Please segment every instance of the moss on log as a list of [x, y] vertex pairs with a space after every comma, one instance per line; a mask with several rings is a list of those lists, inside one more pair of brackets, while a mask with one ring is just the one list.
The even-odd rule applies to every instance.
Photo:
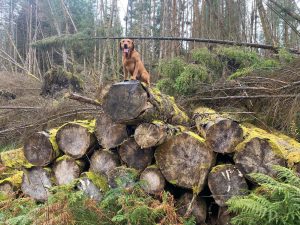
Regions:
[[120, 146], [119, 150], [119, 154], [123, 162], [125, 162], [128, 167], [133, 168], [139, 170], [143, 170], [152, 163], [154, 155], [154, 150], [150, 148], [146, 148], [142, 149], [140, 147], [136, 142], [133, 137], [127, 140]]
[[175, 185], [185, 188], [192, 189], [197, 192], [200, 192], [203, 188], [206, 182], [206, 179], [209, 172], [215, 161], [215, 156], [212, 150], [206, 145], [204, 140], [196, 134], [192, 132], [184, 132], [180, 134], [173, 137], [157, 148], [155, 155], [156, 162], [160, 169], [166, 180]]
[[109, 116], [104, 113], [101, 113], [96, 122], [96, 128], [95, 133], [100, 145], [104, 148], [106, 149], [110, 149], [114, 148], [118, 146], [125, 140], [128, 138], [127, 127], [125, 126], [127, 125], [114, 123]]
[[108, 92], [103, 100], [103, 106], [104, 112], [112, 118], [113, 122], [126, 124], [142, 122], [150, 122], [156, 119], [161, 120], [167, 123], [174, 124], [188, 124], [189, 120], [188, 116], [181, 110], [179, 108], [176, 104], [173, 97], [160, 93], [158, 89], [154, 88], [149, 88], [145, 86], [138, 81], [126, 81], [128, 82], [123, 82], [112, 85]]
[[224, 206], [226, 205], [226, 201], [230, 199], [231, 197], [246, 194], [248, 189], [248, 186], [245, 179], [243, 175], [234, 165], [228, 164], [226, 164], [222, 165], [214, 166], [208, 176], [208, 185], [215, 201], [219, 206]]
[[236, 145], [243, 141], [243, 131], [237, 122], [231, 119], [219, 114], [215, 111], [211, 109], [204, 107], [198, 107], [194, 112], [193, 118], [195, 119], [196, 126], [200, 134], [205, 138], [207, 143], [215, 152], [222, 153], [230, 153], [234, 152], [234, 149]]
[[24, 153], [23, 148], [17, 148], [19, 149], [10, 150], [5, 152], [1, 152], [0, 155], [0, 164], [7, 168], [16, 169], [29, 168], [33, 166], [33, 165], [29, 163], [25, 157]]
[[2, 180], [0, 180], [0, 192], [2, 192], [9, 196], [13, 196], [15, 191], [21, 190], [20, 189], [22, 181], [23, 171], [15, 171], [15, 174], [6, 178]]
[[136, 129], [134, 134], [134, 138], [138, 145], [142, 148], [148, 148], [157, 146], [163, 143], [170, 138], [184, 130], [185, 128], [181, 126], [174, 126], [169, 124], [165, 124], [165, 123], [161, 121], [156, 120], [149, 123], [143, 123], [139, 125]]
[[127, 168], [123, 166], [121, 166], [113, 169], [108, 172], [108, 182], [110, 187], [113, 188], [121, 187], [122, 188], [129, 188], [133, 187], [136, 182], [138, 178], [138, 171], [132, 168]]

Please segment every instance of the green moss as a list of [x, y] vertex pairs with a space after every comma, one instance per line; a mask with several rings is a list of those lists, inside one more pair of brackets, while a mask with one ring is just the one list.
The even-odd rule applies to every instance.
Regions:
[[220, 164], [222, 165], [218, 165], [212, 168], [210, 172], [213, 173], [215, 173], [227, 167], [229, 167], [233, 165], [231, 164]]
[[174, 184], [172, 185], [177, 185], [177, 180], [170, 180], [169, 183]]
[[82, 175], [85, 176], [93, 182], [95, 186], [99, 188], [101, 191], [105, 192], [109, 190], [109, 188], [108, 183], [106, 177], [97, 173], [91, 172], [86, 172]]
[[183, 132], [198, 140], [199, 142], [204, 143], [205, 141], [205, 139], [204, 139], [195, 133], [191, 131], [185, 131]]
[[55, 129], [51, 129], [49, 132], [49, 141], [51, 142], [54, 152], [55, 150], [56, 156], [57, 156], [61, 155], [60, 154], [59, 148], [57, 143], [56, 140], [56, 135], [59, 129], [60, 128], [53, 128]]
[[19, 148], [17, 149], [16, 149], [0, 153], [0, 162], [6, 167], [12, 168], [15, 169], [27, 168], [31, 168], [33, 165], [28, 162], [24, 155], [23, 148]]
[[19, 189], [21, 186], [22, 181], [23, 171], [15, 171], [17, 172], [13, 175], [2, 180], [0, 180], [0, 184], [6, 183], [7, 182], [13, 185], [14, 188]]
[[93, 133], [95, 132], [96, 126], [96, 119], [91, 119], [93, 120], [76, 120], [68, 123], [71, 124], [76, 124], [86, 128], [89, 131], [87, 132]]

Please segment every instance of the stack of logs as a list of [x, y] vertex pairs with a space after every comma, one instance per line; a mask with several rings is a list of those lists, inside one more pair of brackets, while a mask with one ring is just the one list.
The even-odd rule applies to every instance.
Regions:
[[116, 83], [109, 90], [103, 101], [103, 110], [95, 120], [70, 122], [56, 129], [35, 133], [27, 139], [22, 149], [8, 152], [1, 154], [0, 162], [3, 166], [2, 177], [6, 170], [13, 175], [0, 181], [0, 191], [8, 193], [15, 192], [19, 184], [23, 193], [39, 201], [46, 201], [49, 195], [49, 188], [55, 185], [61, 185], [68, 184], [77, 179], [77, 187], [94, 199], [99, 202], [107, 189], [120, 186], [129, 187], [137, 181], [142, 179], [142, 187], [148, 193], [155, 196], [165, 190], [169, 190], [175, 196], [179, 213], [183, 215], [190, 213], [195, 216], [197, 224], [229, 224], [230, 215], [226, 210], [226, 201], [233, 196], [246, 194], [250, 188], [254, 187], [248, 174], [258, 172], [274, 176], [272, 165], [279, 165], [297, 168], [300, 160], [300, 143], [284, 135], [274, 132], [268, 132], [248, 124], [240, 124], [226, 115], [221, 115], [210, 109], [202, 107], [196, 109], [191, 120], [175, 103], [173, 98], [162, 94], [154, 88], [148, 88], [135, 81]]

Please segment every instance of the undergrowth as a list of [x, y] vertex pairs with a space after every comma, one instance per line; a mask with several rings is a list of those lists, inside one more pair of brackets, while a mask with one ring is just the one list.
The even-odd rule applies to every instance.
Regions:
[[174, 205], [174, 200], [172, 195], [168, 192], [164, 192], [159, 196], [156, 199], [147, 194], [141, 189], [140, 184], [136, 184], [133, 188], [120, 188], [112, 189], [106, 193], [101, 202], [97, 202], [87, 198], [84, 193], [75, 189], [75, 184], [70, 185], [60, 186], [51, 189], [52, 194], [47, 202], [43, 204], [39, 204], [28, 198], [19, 198], [14, 200], [10, 199], [5, 201], [0, 202], [0, 224], [15, 225], [27, 225], [31, 224], [48, 225], [64, 225], [68, 224], [89, 225], [125, 225], [129, 224], [134, 225], [148, 225], [161, 224], [159, 225], [181, 224], [190, 225], [195, 224], [194, 218], [184, 218], [177, 215]]
[[264, 174], [255, 173], [250, 175], [260, 186], [248, 196], [244, 196], [234, 197], [228, 201], [229, 211], [236, 215], [230, 222], [234, 225], [295, 225], [300, 224], [300, 179], [292, 170], [279, 166], [274, 166], [274, 168], [277, 172], [277, 180]]

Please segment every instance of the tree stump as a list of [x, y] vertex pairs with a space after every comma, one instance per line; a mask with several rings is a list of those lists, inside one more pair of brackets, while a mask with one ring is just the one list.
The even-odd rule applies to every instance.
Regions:
[[104, 113], [102, 113], [97, 119], [96, 124], [96, 128], [95, 133], [98, 140], [100, 144], [103, 148], [108, 149], [114, 148], [118, 146], [125, 140], [128, 138], [127, 130], [126, 125], [113, 123], [111, 119]]
[[268, 141], [269, 140], [258, 138], [254, 138], [249, 140], [239, 146], [236, 153], [234, 157], [234, 161], [237, 168], [248, 178], [249, 178], [248, 174], [253, 173], [262, 173], [274, 177], [277, 173], [272, 169], [272, 165], [278, 165], [285, 166], [285, 160], [279, 155], [275, 153]]
[[215, 201], [219, 206], [226, 206], [226, 203], [231, 197], [246, 194], [248, 189], [248, 186], [244, 177], [242, 173], [233, 165], [229, 164], [224, 164], [226, 165], [220, 165], [213, 167], [211, 171], [208, 176], [208, 185]]
[[117, 83], [111, 86], [111, 87], [106, 95], [103, 100], [103, 108], [104, 112], [112, 118], [112, 121], [116, 123], [133, 124], [141, 122], [150, 122], [155, 119], [161, 120], [167, 123], [176, 124], [189, 124], [189, 119], [185, 113], [181, 110], [178, 107], [175, 103], [174, 98], [166, 95], [161, 94], [158, 89], [154, 88], [149, 88], [142, 85], [139, 81], [133, 80], [134, 81], [129, 81]]
[[189, 193], [185, 193], [179, 198], [176, 204], [177, 208], [178, 208], [177, 212], [181, 215], [183, 216], [186, 215], [188, 209], [190, 208], [190, 213], [195, 217], [197, 225], [198, 224], [205, 224], [206, 217], [207, 213], [207, 209], [206, 202], [198, 196], [195, 198], [193, 202], [192, 203], [193, 195], [194, 194]]
[[227, 118], [223, 117], [215, 112], [216, 111], [203, 107], [195, 109], [193, 118], [195, 119], [196, 126], [201, 135], [206, 139], [207, 144], [211, 147], [213, 151], [220, 153], [230, 153], [234, 152], [234, 149], [236, 145], [243, 141], [243, 131], [237, 122]]
[[140, 147], [143, 148], [148, 148], [157, 146], [163, 143], [167, 140], [181, 131], [182, 131], [182, 127], [178, 127], [170, 125], [171, 124], [166, 124], [160, 121], [154, 121], [151, 123], [143, 123], [138, 126], [135, 131], [134, 136], [135, 140]]
[[41, 167], [32, 167], [34, 168], [26, 169], [25, 171], [22, 178], [22, 183], [21, 188], [23, 193], [34, 199], [39, 202], [43, 202], [47, 200], [49, 196], [49, 190], [52, 186], [50, 175], [49, 171]]
[[127, 140], [120, 146], [119, 150], [119, 154], [122, 160], [123, 161], [128, 165], [126, 166], [139, 170], [144, 170], [147, 166], [151, 165], [154, 155], [154, 150], [150, 148], [145, 149], [141, 149], [139, 145], [135, 142], [134, 138], [131, 138]]
[[130, 188], [134, 186], [137, 180], [138, 176], [138, 171], [135, 171], [137, 170], [131, 168], [127, 168], [123, 166], [121, 166], [113, 169], [108, 172], [108, 183], [111, 188], [115, 188], [119, 187], [124, 188]]
[[155, 166], [149, 166], [151, 167], [147, 167], [142, 173], [141, 172], [140, 179], [143, 183], [142, 182], [142, 187], [144, 191], [150, 194], [157, 194], [161, 193], [164, 189], [165, 185], [166, 184], [165, 179], [159, 169]]
[[117, 167], [120, 165], [120, 161], [118, 155], [108, 150], [96, 150], [93, 154], [90, 160], [90, 171], [103, 174], [107, 176], [108, 174], [108, 172]]
[[74, 179], [79, 178], [80, 175], [85, 165], [85, 162], [80, 160], [76, 160], [66, 155], [63, 156], [58, 158], [55, 162], [53, 167], [53, 171], [58, 185], [63, 185], [68, 184], [74, 180]]
[[156, 162], [167, 181], [171, 183], [180, 187], [191, 189], [195, 188], [200, 192], [203, 188], [205, 184], [207, 176], [210, 170], [214, 163], [215, 159], [213, 151], [204, 143], [204, 139], [192, 132], [184, 132], [180, 134], [173, 137], [163, 144], [158, 147], [155, 153]]
[[90, 152], [95, 145], [96, 143], [96, 139], [93, 133], [89, 131], [89, 129], [79, 124], [75, 123], [69, 123], [59, 129], [56, 135], [56, 138], [59, 149], [61, 150], [67, 155], [75, 159], [78, 159], [90, 153]]
[[55, 131], [51, 129], [50, 133], [44, 132], [45, 131], [39, 132], [37, 132], [32, 135], [25, 141], [24, 148], [24, 153], [25, 157], [28, 161], [30, 163], [36, 166], [45, 166], [49, 164], [57, 158], [60, 154], [59, 150], [57, 146], [53, 137], [54, 134], [55, 136]]

